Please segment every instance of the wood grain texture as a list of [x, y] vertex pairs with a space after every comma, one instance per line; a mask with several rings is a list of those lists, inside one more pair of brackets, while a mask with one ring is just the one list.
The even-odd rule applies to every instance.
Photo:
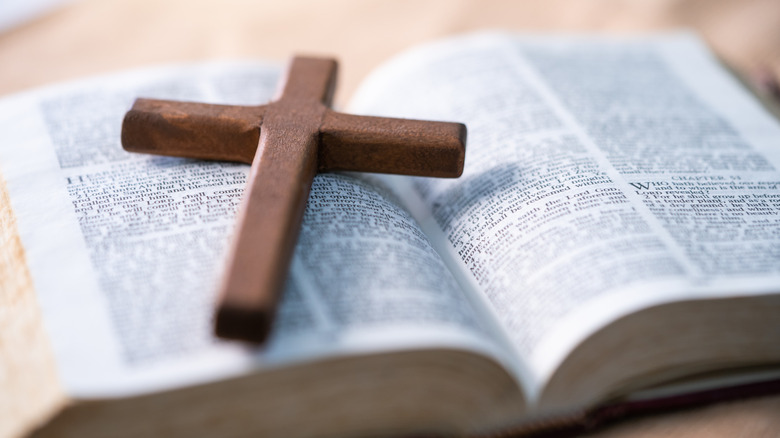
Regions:
[[250, 107], [206, 104], [187, 102], [174, 102], [151, 99], [138, 99], [124, 118], [121, 142], [133, 146], [135, 152], [213, 160], [235, 161], [251, 164], [255, 154], [260, 137], [259, 130], [265, 110], [264, 106]]
[[125, 117], [122, 128], [122, 144], [127, 151], [198, 158], [251, 162], [252, 166], [219, 293], [220, 298], [215, 320], [215, 333], [220, 337], [258, 343], [264, 342], [270, 332], [289, 268], [312, 182], [317, 171], [345, 170], [443, 177], [459, 177], [464, 169], [466, 128], [463, 124], [347, 115], [329, 109], [334, 95], [337, 72], [336, 60], [295, 56], [280, 84], [276, 100], [262, 106], [244, 107], [139, 99]]
[[461, 175], [464, 165], [465, 156], [466, 128], [463, 124], [360, 116], [327, 111], [320, 127], [321, 143], [319, 150], [319, 167], [321, 171], [357, 171], [440, 177], [457, 177]]

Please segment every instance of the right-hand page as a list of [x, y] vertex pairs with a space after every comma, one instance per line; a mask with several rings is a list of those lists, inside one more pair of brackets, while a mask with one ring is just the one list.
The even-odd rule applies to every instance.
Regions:
[[592, 332], [621, 316], [644, 307], [682, 299], [776, 292], [780, 287], [780, 127], [717, 62], [698, 39], [686, 34], [639, 37], [518, 37], [484, 33], [447, 41], [407, 53], [381, 69], [365, 83], [352, 105], [354, 111], [373, 114], [466, 122], [468, 133], [465, 173], [459, 180], [399, 179], [395, 183], [417, 220], [468, 288], [483, 295], [520, 354], [528, 361], [540, 386], [574, 347]]

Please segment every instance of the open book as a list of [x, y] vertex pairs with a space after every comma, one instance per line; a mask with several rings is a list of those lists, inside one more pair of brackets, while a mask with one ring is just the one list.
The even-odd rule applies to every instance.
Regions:
[[322, 174], [315, 179], [279, 315], [269, 344], [260, 350], [211, 337], [214, 290], [249, 166], [125, 153], [118, 138], [122, 117], [136, 96], [253, 105], [271, 98], [280, 66], [252, 63], [214, 63], [136, 71], [17, 95], [0, 100], [1, 219], [4, 240], [0, 303], [0, 437], [23, 435], [35, 430], [42, 436], [341, 436], [422, 433], [460, 434], [517, 433], [593, 420], [593, 409], [776, 380], [780, 377], [780, 125], [721, 67], [696, 38], [681, 34], [616, 39], [604, 37], [523, 37], [483, 33], [428, 45], [396, 58], [369, 77], [349, 107], [354, 113], [465, 122], [469, 130], [465, 172], [455, 180], [352, 174]]

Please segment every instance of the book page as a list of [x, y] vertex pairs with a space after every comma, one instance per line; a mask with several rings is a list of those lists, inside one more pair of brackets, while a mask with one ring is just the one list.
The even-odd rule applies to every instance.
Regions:
[[731, 79], [693, 36], [683, 34], [628, 38], [586, 37], [517, 37], [495, 34], [481, 34], [436, 44], [407, 53], [384, 67], [367, 81], [353, 102], [354, 111], [378, 115], [466, 122], [469, 137], [463, 178], [452, 181], [392, 178], [392, 182], [466, 289], [482, 296], [511, 339], [517, 354], [526, 360], [536, 383], [530, 392], [538, 394], [545, 381], [572, 348], [597, 329], [625, 314], [647, 306], [680, 299], [776, 292], [780, 283], [780, 196], [778, 192], [780, 157], [778, 124]]
[[219, 63], [146, 70], [89, 80], [8, 98], [0, 102], [0, 160], [47, 330], [54, 349], [63, 386], [71, 397], [86, 398], [122, 396], [203, 382], [294, 362], [338, 355], [432, 347], [467, 349], [502, 356], [491, 334], [414, 221], [381, 186], [352, 175], [321, 175], [315, 179], [288, 282], [270, 342], [262, 349], [235, 342], [218, 341], [213, 337], [211, 323], [218, 277], [250, 166], [241, 164], [212, 162], [126, 153], [119, 141], [122, 117], [137, 96], [245, 105], [266, 103], [275, 90], [279, 69], [275, 66], [245, 63]]

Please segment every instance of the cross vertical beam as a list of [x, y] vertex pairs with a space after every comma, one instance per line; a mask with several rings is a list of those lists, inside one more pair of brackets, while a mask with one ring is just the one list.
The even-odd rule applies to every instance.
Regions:
[[215, 331], [218, 336], [228, 338], [246, 338], [248, 334], [254, 334], [251, 342], [263, 342], [270, 331], [279, 294], [283, 289], [312, 182], [317, 170], [317, 152], [320, 123], [333, 96], [337, 70], [335, 61], [323, 61], [296, 57], [292, 62], [285, 79], [281, 85], [277, 101], [269, 105], [264, 115], [259, 141], [242, 204], [236, 231], [220, 290], [221, 299], [215, 322]]

